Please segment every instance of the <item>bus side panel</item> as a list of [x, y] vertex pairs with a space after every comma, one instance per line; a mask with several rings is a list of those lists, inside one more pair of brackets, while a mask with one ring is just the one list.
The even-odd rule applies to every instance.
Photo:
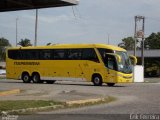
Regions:
[[14, 71], [14, 62], [10, 60], [7, 58], [6, 59], [6, 78], [10, 79], [11, 78], [15, 78]]
[[79, 60], [81, 61], [77, 62], [76, 75], [77, 78], [82, 78], [83, 80], [90, 81], [90, 71], [89, 66], [86, 60]]
[[108, 70], [108, 75], [105, 82], [108, 83], [117, 83], [117, 72], [111, 69], [106, 68], [108, 69], [107, 72]]
[[61, 78], [68, 77], [75, 77], [75, 71], [74, 66], [75, 66], [73, 62], [65, 60], [53, 60], [47, 61], [48, 60], [41, 62], [40, 69], [39, 68], [40, 76], [43, 77], [60, 77], [58, 78], [63, 77]]
[[103, 64], [98, 62], [88, 60], [84, 62], [82, 63], [84, 64], [81, 64], [84, 75], [87, 80], [88, 81], [92, 81], [92, 76], [93, 74], [97, 74], [101, 75], [103, 81], [104, 79], [103, 80], [105, 70]]

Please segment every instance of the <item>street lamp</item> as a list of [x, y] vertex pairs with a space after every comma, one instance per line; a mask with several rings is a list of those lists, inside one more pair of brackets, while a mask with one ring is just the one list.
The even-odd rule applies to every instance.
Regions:
[[16, 21], [16, 45], [17, 47], [18, 35], [18, 20], [19, 20], [17, 16]]
[[38, 9], [36, 9], [36, 13], [35, 26], [35, 37], [34, 46], [37, 46], [37, 34], [38, 22]]

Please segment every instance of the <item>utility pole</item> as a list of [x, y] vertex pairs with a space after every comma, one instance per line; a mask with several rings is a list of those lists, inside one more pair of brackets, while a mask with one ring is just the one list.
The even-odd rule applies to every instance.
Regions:
[[137, 30], [136, 32], [137, 26], [137, 16], [135, 16], [135, 25], [134, 38], [134, 56], [136, 56], [137, 43], [137, 35], [136, 37]]
[[35, 37], [34, 46], [37, 46], [37, 34], [38, 22], [38, 9], [36, 9], [36, 13], [35, 26]]
[[144, 31], [145, 27], [144, 29], [145, 23], [145, 18], [144, 16], [142, 20], [143, 20], [142, 32], [143, 31], [142, 41], [140, 42], [142, 42], [141, 49], [142, 49], [141, 52], [142, 65], [143, 67], [144, 65], [144, 39], [145, 41], [144, 35]]
[[18, 36], [18, 16], [16, 19], [16, 46], [17, 48]]
[[[145, 21], [145, 17], [143, 16], [135, 16], [135, 30], [134, 37], [135, 41], [134, 50], [134, 54], [136, 57], [136, 53], [137, 41], [138, 38], [141, 39], [141, 63], [143, 67], [144, 65], [144, 31]], [[139, 26], [138, 24], [139, 22]]]

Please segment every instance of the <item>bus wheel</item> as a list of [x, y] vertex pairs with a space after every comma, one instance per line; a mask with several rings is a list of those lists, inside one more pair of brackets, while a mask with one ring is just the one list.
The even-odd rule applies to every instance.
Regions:
[[115, 83], [107, 83], [108, 86], [111, 87], [115, 85]]
[[24, 83], [30, 83], [31, 81], [29, 74], [26, 72], [22, 74], [22, 79]]
[[102, 77], [99, 75], [93, 75], [92, 80], [92, 81], [95, 87], [96, 86], [101, 86], [102, 84]]
[[32, 76], [32, 79], [33, 83], [42, 83], [44, 82], [40, 80], [40, 75], [38, 73], [34, 73]]
[[51, 84], [55, 83], [55, 80], [49, 81], [51, 80], [46, 81], [47, 84]]

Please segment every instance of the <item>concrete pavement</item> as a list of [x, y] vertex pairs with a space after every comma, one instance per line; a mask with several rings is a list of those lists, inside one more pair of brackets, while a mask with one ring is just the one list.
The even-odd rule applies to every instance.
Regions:
[[160, 99], [160, 93], [159, 95], [160, 87], [160, 83], [138, 83], [122, 84], [118, 84], [114, 87], [109, 87], [105, 85], [98, 87], [92, 85], [92, 83], [78, 82], [58, 82], [54, 84], [25, 84], [21, 82], [23, 81], [13, 80], [0, 80], [0, 88], [9, 89], [13, 89], [18, 88], [22, 90], [20, 94], [8, 96], [0, 97], [0, 100], [18, 100], [16, 99], [23, 100], [28, 100], [32, 99], [37, 100], [52, 100], [63, 101], [80, 100], [93, 99], [102, 97], [113, 96], [117, 98], [119, 100], [106, 104], [98, 105], [79, 108], [72, 108], [61, 110], [63, 109], [49, 112], [41, 112], [38, 114], [129, 114], [133, 113], [138, 114], [159, 114], [160, 112], [160, 105], [159, 107]]

